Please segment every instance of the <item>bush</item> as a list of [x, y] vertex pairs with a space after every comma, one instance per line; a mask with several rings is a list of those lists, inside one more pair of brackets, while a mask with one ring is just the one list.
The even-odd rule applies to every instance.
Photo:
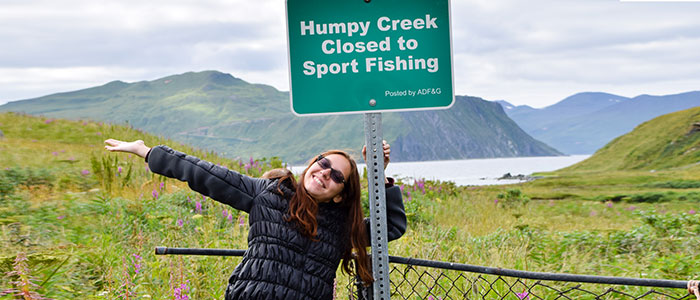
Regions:
[[686, 180], [675, 180], [673, 181], [655, 182], [642, 185], [642, 187], [661, 188], [683, 189], [700, 188], [700, 181]]
[[518, 189], [509, 189], [504, 193], [498, 194], [497, 198], [499, 199], [499, 203], [502, 207], [513, 208], [521, 207], [526, 205], [530, 200], [530, 198], [526, 196]]

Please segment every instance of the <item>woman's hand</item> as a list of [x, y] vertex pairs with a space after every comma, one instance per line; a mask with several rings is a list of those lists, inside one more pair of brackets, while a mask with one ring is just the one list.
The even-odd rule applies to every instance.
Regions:
[[144, 158], [148, 153], [151, 147], [147, 147], [142, 140], [138, 140], [131, 142], [126, 142], [113, 139], [108, 139], [104, 142], [109, 145], [104, 147], [105, 149], [113, 152], [121, 152], [132, 153]]
[[[385, 170], [390, 161], [390, 154], [391, 150], [390, 149], [390, 145], [385, 141], [387, 140], [383, 140], [383, 144], [384, 162], [384, 168]], [[362, 151], [363, 159], [364, 159], [366, 163], [366, 145], [364, 145]]]

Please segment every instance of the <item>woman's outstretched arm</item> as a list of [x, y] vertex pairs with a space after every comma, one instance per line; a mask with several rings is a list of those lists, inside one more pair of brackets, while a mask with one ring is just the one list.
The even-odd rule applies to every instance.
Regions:
[[257, 194], [263, 191], [266, 186], [267, 181], [263, 179], [252, 178], [228, 169], [172, 149], [166, 146], [158, 146], [151, 148], [144, 145], [143, 141], [126, 142], [109, 139], [105, 141], [109, 146], [104, 147], [110, 151], [132, 153], [146, 158], [150, 170], [155, 173], [187, 182], [191, 189], [222, 203], [229, 205], [237, 209], [249, 212], [253, 204], [253, 200]]

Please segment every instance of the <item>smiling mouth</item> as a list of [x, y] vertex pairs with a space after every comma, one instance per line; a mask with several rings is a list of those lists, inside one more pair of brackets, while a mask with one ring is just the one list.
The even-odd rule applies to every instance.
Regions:
[[319, 177], [314, 176], [312, 177], [314, 181], [324, 188], [325, 188], [325, 185], [317, 178]]

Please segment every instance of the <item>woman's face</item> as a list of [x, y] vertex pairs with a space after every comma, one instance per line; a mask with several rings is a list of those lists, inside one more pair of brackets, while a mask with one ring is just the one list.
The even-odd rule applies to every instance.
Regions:
[[324, 157], [330, 164], [330, 168], [323, 168], [321, 163], [318, 161], [314, 162], [308, 169], [304, 176], [304, 182], [303, 184], [308, 194], [320, 203], [331, 201], [338, 203], [343, 200], [340, 194], [344, 187], [344, 183], [338, 183], [331, 178], [331, 168], [342, 173], [344, 179], [347, 179], [351, 171], [351, 166], [347, 159], [344, 156], [336, 154], [331, 154]]

